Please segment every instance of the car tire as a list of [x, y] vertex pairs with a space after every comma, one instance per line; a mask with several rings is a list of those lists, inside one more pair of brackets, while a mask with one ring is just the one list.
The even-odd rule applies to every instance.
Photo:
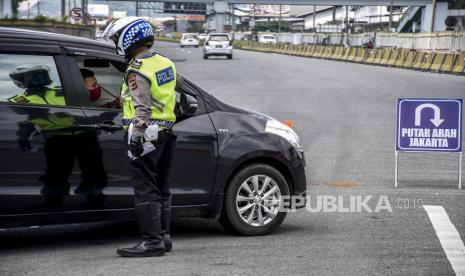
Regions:
[[196, 45], [195, 48], [198, 48], [199, 46], [200, 45]]
[[[258, 189], [261, 193], [260, 196], [266, 195], [273, 189], [280, 193], [271, 192], [272, 198], [278, 202], [277, 195], [285, 196], [289, 196], [289, 187], [287, 181], [280, 172], [271, 166], [264, 164], [253, 164], [244, 168], [234, 175], [227, 188], [219, 221], [224, 228], [232, 233], [249, 236], [265, 235], [270, 233], [277, 229], [282, 223], [286, 216], [287, 212], [279, 212], [279, 203], [277, 209], [272, 207], [268, 208], [274, 215], [270, 215], [265, 211], [264, 207], [255, 205], [241, 214], [239, 213], [246, 209], [254, 201], [243, 192], [247, 193], [246, 184], [254, 193], [254, 182], [258, 182]], [[261, 213], [262, 221], [258, 220]], [[246, 196], [250, 200], [244, 201]], [[263, 186], [265, 186], [264, 190], [260, 191]], [[269, 182], [266, 187], [265, 181]], [[258, 181], [254, 181], [255, 176]]]
[[232, 54], [228, 55], [227, 56], [228, 59], [232, 59], [233, 58]]
[[206, 59], [204, 60], [208, 59], [208, 55], [204, 54], [203, 57], [203, 59]]
[[184, 48], [184, 46], [182, 45], [180, 45], [180, 48]]

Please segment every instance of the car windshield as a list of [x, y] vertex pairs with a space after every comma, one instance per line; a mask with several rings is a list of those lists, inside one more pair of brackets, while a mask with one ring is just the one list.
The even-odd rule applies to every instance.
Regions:
[[191, 38], [195, 38], [198, 36], [191, 34], [189, 35], [185, 35], [184, 38], [186, 39]]
[[209, 40], [212, 41], [229, 41], [229, 37], [225, 35], [217, 35], [215, 36], [210, 36]]
[[275, 37], [273, 36], [264, 36], [265, 39], [275, 39]]

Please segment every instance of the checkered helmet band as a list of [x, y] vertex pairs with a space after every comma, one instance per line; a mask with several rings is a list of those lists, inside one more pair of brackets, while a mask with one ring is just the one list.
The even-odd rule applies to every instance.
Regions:
[[148, 21], [142, 19], [136, 21], [132, 23], [124, 29], [119, 37], [118, 46], [121, 50], [126, 56], [130, 47], [139, 41], [145, 40], [149, 38], [154, 36], [154, 32], [152, 27]]

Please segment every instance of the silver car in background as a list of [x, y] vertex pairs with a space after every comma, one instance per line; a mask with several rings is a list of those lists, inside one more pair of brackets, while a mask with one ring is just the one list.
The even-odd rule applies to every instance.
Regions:
[[232, 59], [233, 55], [232, 38], [226, 33], [210, 33], [206, 39], [204, 45], [203, 58], [207, 60], [209, 56], [227, 56], [228, 59]]

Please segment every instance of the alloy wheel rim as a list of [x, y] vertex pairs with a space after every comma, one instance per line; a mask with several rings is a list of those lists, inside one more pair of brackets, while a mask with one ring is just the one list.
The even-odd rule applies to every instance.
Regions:
[[264, 175], [255, 175], [250, 177], [241, 184], [236, 195], [236, 208], [239, 215], [244, 222], [252, 226], [264, 226], [274, 220], [280, 210], [281, 204], [281, 192], [279, 186], [271, 177]]

